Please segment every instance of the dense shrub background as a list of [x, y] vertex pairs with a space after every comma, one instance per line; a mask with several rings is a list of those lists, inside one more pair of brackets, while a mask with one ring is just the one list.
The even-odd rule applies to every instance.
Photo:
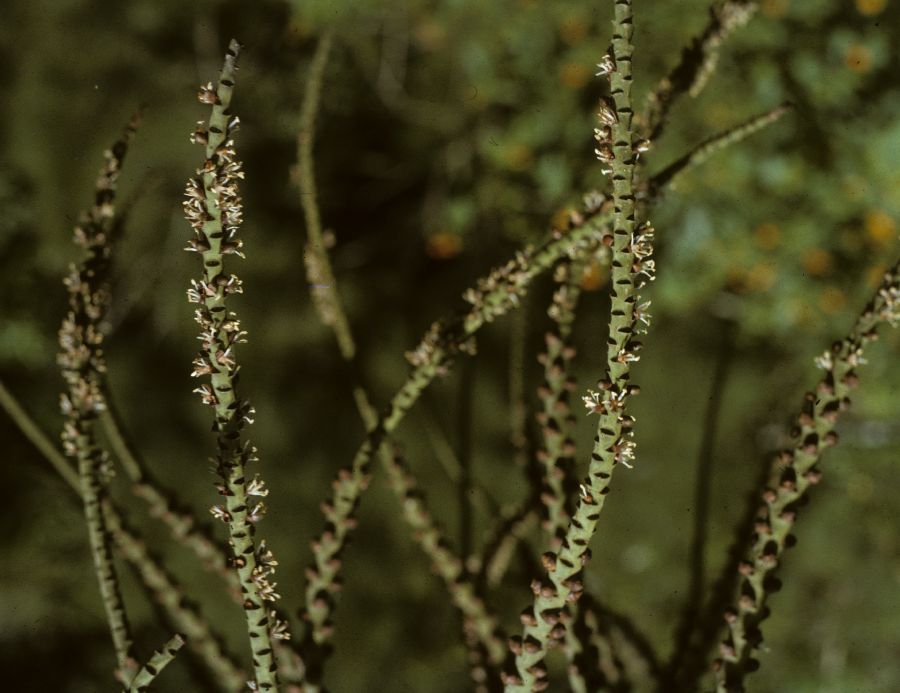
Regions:
[[[108, 354], [114, 400], [153, 473], [203, 512], [215, 498], [205, 460], [212, 450], [207, 412], [189, 392], [195, 329], [184, 293], [196, 259], [180, 251], [189, 232], [180, 210], [181, 189], [198, 158], [186, 135], [205, 110], [193, 99], [197, 84], [214, 76], [229, 36], [246, 43], [234, 106], [243, 123], [237, 148], [246, 165], [244, 295], [237, 303], [251, 340], [242, 352], [243, 389], [259, 411], [253, 431], [273, 493], [266, 532], [280, 560], [279, 581], [287, 607], [298, 607], [309, 540], [322, 526], [318, 508], [337, 466], [347, 464], [363, 433], [332, 337], [314, 316], [302, 267], [304, 224], [292, 174], [305, 73], [319, 32], [334, 24], [339, 41], [326, 74], [316, 149], [323, 223], [335, 232], [334, 266], [378, 405], [401, 383], [407, 367], [402, 355], [433, 320], [458, 307], [461, 291], [524, 243], [541, 239], [561, 212], [602, 181], [590, 140], [599, 85], [592, 72], [609, 39], [610, 3], [447, 0], [440, 2], [126, 2], [4, 0], [0, 32], [0, 308], [0, 376], [55, 438], [60, 427], [55, 337], [66, 303], [60, 277], [76, 253], [69, 236], [78, 212], [87, 206], [102, 153], [140, 102], [148, 108], [122, 177], [127, 231], [117, 250]], [[845, 332], [900, 246], [899, 4], [883, 0], [765, 0], [758, 16], [728, 42], [713, 80], [699, 99], [680, 104], [663, 140], [648, 154], [654, 171], [706, 136], [789, 99], [797, 109], [780, 122], [687, 175], [651, 211], [658, 233], [658, 280], [650, 289], [656, 321], [635, 376], [645, 392], [635, 403], [639, 457], [634, 471], [621, 470], [594, 551], [587, 587], [636, 620], [665, 655], [686, 585], [695, 468], [714, 363], [726, 351], [730, 364], [716, 443], [708, 554], [714, 576], [750, 483], [769, 452], [783, 442], [804, 390], [814, 384], [813, 356]], [[799, 545], [788, 556], [766, 633], [771, 650], [750, 685], [761, 691], [891, 691], [900, 686], [896, 466], [900, 459], [900, 370], [895, 367], [900, 339], [895, 330], [873, 349], [853, 411], [840, 423], [841, 444], [825, 458], [826, 479], [798, 524]], [[4, 486], [0, 612], [0, 671], [29, 690], [92, 691], [109, 689], [113, 662], [78, 503], [9, 421], [0, 416]], [[461, 690], [468, 682], [455, 614], [375, 474], [345, 566], [346, 588], [338, 613], [337, 652], [328, 672], [332, 690]], [[510, 344], [524, 338], [528, 404], [534, 405], [549, 283], [537, 285], [523, 312], [482, 331], [478, 358], [459, 364], [409, 417], [399, 436], [438, 516], [460, 546], [458, 495], [439, 461], [446, 445], [472, 466], [475, 482], [504, 506], [528, 492], [509, 441]], [[635, 71], [639, 98], [673, 65], [686, 41], [704, 24], [706, 2], [638, 3]], [[576, 332], [580, 385], [588, 388], [601, 371], [606, 313], [604, 270], [592, 268]], [[180, 548], [151, 532], [155, 545], [242, 654], [241, 616]], [[529, 564], [522, 562], [493, 599], [509, 627], [528, 598]], [[154, 648], [163, 636], [131, 575], [122, 571], [140, 645]], [[189, 659], [181, 656], [159, 681], [160, 690], [185, 690]], [[475, 547], [492, 519], [474, 506]]]

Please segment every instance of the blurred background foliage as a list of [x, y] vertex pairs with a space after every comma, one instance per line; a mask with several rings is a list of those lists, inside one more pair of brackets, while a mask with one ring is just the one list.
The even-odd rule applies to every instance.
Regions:
[[[0, 39], [0, 376], [55, 439], [60, 428], [55, 338], [66, 305], [61, 276], [76, 254], [69, 235], [80, 210], [87, 208], [101, 155], [140, 103], [146, 116], [122, 174], [125, 235], [116, 250], [108, 344], [110, 387], [130, 433], [154, 474], [204, 514], [214, 495], [205, 460], [212, 450], [208, 413], [189, 391], [196, 330], [184, 293], [197, 259], [181, 251], [189, 232], [180, 210], [181, 189], [201, 157], [186, 137], [205, 110], [193, 98], [198, 84], [215, 76], [229, 36], [246, 43], [234, 106], [243, 123], [237, 148], [246, 165], [244, 295], [235, 302], [252, 338], [241, 354], [244, 391], [259, 411], [252, 434], [273, 492], [269, 518], [260, 528], [280, 558], [279, 581], [287, 608], [299, 607], [309, 539], [322, 528], [318, 506], [337, 467], [348, 463], [363, 434], [334, 341], [312, 310], [301, 262], [305, 235], [294, 170], [300, 101], [317, 35], [334, 26], [338, 42], [325, 76], [316, 165], [324, 224], [335, 233], [334, 264], [376, 402], [382, 405], [406, 375], [404, 354], [433, 320], [460, 307], [461, 291], [524, 243], [539, 241], [590, 188], [603, 185], [591, 138], [598, 85], [594, 66], [609, 41], [611, 3], [461, 0], [234, 2], [4, 0]], [[817, 378], [811, 359], [847, 329], [898, 250], [900, 210], [900, 3], [883, 0], [763, 0], [760, 13], [725, 45], [716, 75], [699, 98], [680, 103], [663, 139], [646, 155], [653, 172], [711, 134], [789, 99], [797, 108], [780, 122], [689, 173], [651, 209], [658, 232], [658, 280], [650, 288], [656, 321], [635, 376], [645, 392], [635, 403], [639, 458], [633, 471], [621, 469], [594, 550], [587, 587], [636, 621], [665, 657], [686, 586], [695, 468], [716, 359], [729, 362], [715, 445], [707, 566], [715, 576], [753, 480], [769, 452], [783, 444], [803, 393]], [[900, 688], [898, 501], [894, 482], [900, 454], [899, 335], [895, 330], [874, 346], [854, 408], [838, 427], [843, 441], [825, 460], [826, 479], [798, 524], [799, 546], [788, 555], [765, 631], [771, 649], [750, 685], [758, 691], [894, 691]], [[5, 491], [0, 578], [0, 671], [21, 690], [111, 691], [112, 658], [78, 503], [6, 417], [0, 417]], [[329, 687], [338, 691], [457, 691], [469, 685], [456, 615], [401, 521], [393, 497], [376, 477], [362, 504], [360, 528], [348, 552]], [[435, 384], [398, 436], [441, 522], [459, 547], [462, 510], [447, 466], [469, 461], [476, 485], [504, 508], [529, 492], [510, 441], [510, 385], [524, 379], [527, 406], [534, 409], [550, 282], [538, 282], [521, 312], [482, 331], [478, 355]], [[706, 19], [706, 1], [637, 3], [635, 75], [639, 98], [665, 74]], [[179, 547], [172, 547], [121, 487], [115, 490], [236, 651], [246, 654], [240, 613]], [[606, 270], [590, 266], [577, 330], [579, 387], [589, 387], [602, 372]], [[491, 600], [508, 628], [516, 628], [534, 565], [523, 557]], [[139, 644], [148, 652], [164, 637], [133, 578], [122, 570]], [[182, 655], [159, 681], [159, 690], [189, 690], [190, 659]], [[475, 548], [494, 519], [477, 504], [472, 510]], [[523, 339], [528, 357], [517, 373], [510, 346]], [[583, 420], [579, 442], [586, 456], [593, 422]]]

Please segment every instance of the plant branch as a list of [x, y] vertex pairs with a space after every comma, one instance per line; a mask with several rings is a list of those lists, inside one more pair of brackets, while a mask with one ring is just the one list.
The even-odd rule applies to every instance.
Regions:
[[656, 141], [662, 133], [670, 111], [680, 96], [686, 93], [695, 98], [700, 93], [714, 71], [718, 61], [719, 49], [723, 41], [735, 30], [748, 22], [757, 9], [757, 3], [752, 0], [718, 0], [709, 7], [709, 20], [701, 34], [693, 39], [690, 45], [684, 48], [679, 63], [657, 86], [648, 96], [644, 112], [640, 120], [640, 128], [647, 140]]
[[149, 661], [141, 667], [128, 687], [128, 693], [138, 693], [149, 690], [150, 685], [162, 671], [174, 658], [185, 642], [185, 637], [180, 634], [176, 634], [160, 648], [156, 650]]
[[200, 336], [202, 348], [194, 362], [194, 377], [210, 376], [210, 383], [196, 390], [215, 413], [213, 429], [217, 435], [216, 471], [222, 480], [219, 491], [225, 498], [225, 505], [215, 505], [210, 511], [228, 527], [230, 546], [233, 552], [231, 561], [240, 581], [255, 678], [250, 687], [259, 690], [276, 690], [278, 686], [277, 666], [271, 640], [285, 636], [285, 627], [275, 617], [272, 605], [280, 597], [271, 579], [277, 562], [263, 540], [257, 544], [254, 538], [255, 526], [265, 513], [264, 501], [251, 501], [252, 496], [263, 497], [269, 492], [257, 475], [247, 480], [247, 465], [256, 459], [256, 449], [242, 438], [242, 431], [252, 420], [254, 410], [247, 401], [238, 397], [236, 387], [238, 367], [235, 358], [235, 346], [245, 338], [235, 314], [227, 309], [226, 296], [242, 291], [240, 279], [225, 271], [225, 255], [241, 253], [241, 242], [237, 235], [242, 213], [237, 184], [244, 175], [235, 153], [232, 135], [238, 126], [238, 120], [231, 115], [230, 107], [240, 43], [231, 40], [217, 86], [210, 83], [201, 89], [198, 99], [213, 107], [208, 127], [198, 129], [192, 138], [194, 142], [205, 145], [206, 157], [204, 164], [188, 182], [184, 210], [194, 232], [188, 249], [202, 254], [203, 279], [193, 282], [187, 298], [198, 306], [194, 317], [203, 330]]
[[122, 163], [139, 121], [137, 114], [127, 126], [123, 135], [105, 154], [106, 162], [101, 169], [96, 183], [94, 205], [74, 229], [74, 241], [85, 253], [79, 265], [72, 265], [65, 281], [69, 295], [69, 310], [59, 330], [60, 351], [57, 360], [67, 387], [60, 400], [65, 421], [63, 433], [64, 451], [77, 465], [80, 487], [94, 566], [113, 642], [117, 663], [117, 678], [124, 683], [130, 682], [137, 670], [137, 663], [133, 655], [133, 642], [115, 567], [109, 547], [109, 533], [101, 508], [111, 473], [106, 452], [98, 444], [95, 426], [97, 417], [105, 408], [102, 386], [102, 375], [106, 370], [101, 323], [107, 311], [109, 296], [107, 285], [110, 253], [109, 236], [113, 227], [115, 195]]
[[595, 132], [598, 157], [606, 164], [613, 183], [613, 223], [611, 309], [605, 378], [599, 383], [601, 393], [590, 391], [585, 400], [589, 410], [600, 415], [587, 479], [581, 485], [578, 503], [558, 553], [548, 552], [541, 557], [548, 577], [531, 583], [535, 601], [521, 614], [524, 625], [523, 636], [510, 639], [510, 647], [515, 655], [516, 672], [503, 674], [506, 692], [544, 690], [548, 686], [545, 656], [548, 648], [563, 641], [570, 618], [566, 605], [576, 602], [584, 591], [582, 569], [590, 557], [589, 543], [595, 532], [614, 467], [620, 462], [627, 463], [633, 457], [632, 420], [623, 410], [628, 397], [638, 391], [629, 382], [630, 364], [640, 358], [636, 353], [642, 345], [633, 338], [645, 307], [638, 304], [637, 290], [644, 277], [652, 278], [653, 264], [648, 258], [652, 251], [650, 229], [637, 230], [635, 220], [634, 174], [636, 154], [632, 130], [633, 109], [631, 101], [633, 17], [630, 0], [618, 0], [616, 4], [612, 48], [601, 64], [601, 72], [609, 76], [612, 99], [600, 104], [599, 125]]
[[[313, 544], [315, 563], [307, 572], [306, 607], [302, 617], [311, 623], [302, 646], [307, 667], [304, 685], [307, 690], [317, 690], [321, 683], [324, 664], [330, 652], [331, 618], [339, 589], [340, 554], [348, 531], [355, 525], [354, 510], [359, 494], [368, 483], [368, 462], [373, 452], [367, 450], [365, 458], [358, 455], [351, 470], [343, 469], [334, 483], [335, 495], [322, 506], [328, 522], [322, 535]], [[342, 358], [357, 372], [355, 341], [337, 288], [321, 226], [321, 218], [317, 203], [314, 170], [314, 128], [325, 66], [332, 42], [331, 32], [321, 38], [310, 71], [302, 111], [298, 151], [301, 197], [307, 227], [308, 241], [304, 259], [309, 283], [320, 319], [333, 330]], [[414, 479], [391, 441], [387, 439], [378, 453], [392, 489], [401, 501], [404, 519], [414, 529], [416, 541], [432, 561], [435, 570], [444, 581], [454, 603], [464, 616], [464, 629], [484, 645], [489, 665], [496, 667], [502, 662], [505, 649], [497, 633], [497, 623], [465, 575], [462, 562], [452, 551], [431, 516]], [[390, 421], [381, 422], [362, 385], [354, 385], [354, 397], [361, 417], [369, 431], [377, 431], [382, 440], [389, 434]], [[394, 400], [397, 410], [419, 397], [414, 384], [408, 395], [401, 392]]]
[[773, 465], [769, 486], [763, 490], [751, 542], [739, 567], [740, 585], [732, 607], [725, 611], [727, 634], [720, 646], [720, 658], [714, 662], [718, 693], [731, 693], [744, 690], [744, 678], [759, 666], [758, 658], [762, 642], [761, 623], [768, 615], [767, 596], [779, 586], [774, 574], [781, 561], [785, 549], [796, 542], [791, 534], [801, 501], [811, 486], [819, 482], [821, 475], [818, 464], [825, 450], [837, 443], [838, 437], [833, 428], [841, 412], [850, 407], [849, 393], [858, 383], [857, 367], [865, 363], [863, 352], [866, 344], [877, 339], [877, 328], [885, 322], [893, 326], [900, 324], [900, 261], [885, 273], [882, 283], [847, 337], [834, 343], [815, 363], [826, 373], [814, 391], [805, 394], [805, 403], [792, 436], [795, 442], [793, 448], [782, 452]]
[[650, 178], [647, 185], [649, 198], [655, 197], [662, 187], [672, 186], [677, 178], [689, 169], [704, 162], [717, 152], [741, 141], [778, 120], [792, 109], [792, 105], [786, 103], [752, 118], [726, 131], [712, 136]]
[[80, 480], [77, 472], [66, 458], [40, 429], [38, 425], [22, 407], [15, 397], [6, 387], [4, 383], [0, 380], [0, 404], [27, 439], [31, 442], [67, 483], [80, 495]]
[[715, 453], [715, 445], [723, 397], [733, 356], [735, 325], [731, 322], [721, 321], [722, 334], [711, 380], [695, 474], [695, 489], [693, 518], [694, 522], [690, 553], [690, 574], [687, 594], [679, 622], [675, 631], [675, 643], [672, 656], [665, 670], [665, 685], [675, 686], [682, 655], [689, 649], [702, 610], [705, 580], [705, 552], [709, 519], [710, 491]]

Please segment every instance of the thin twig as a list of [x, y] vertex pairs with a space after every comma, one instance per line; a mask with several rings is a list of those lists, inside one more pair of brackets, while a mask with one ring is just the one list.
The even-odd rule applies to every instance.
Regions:
[[778, 120], [793, 107], [786, 103], [754, 117], [726, 131], [712, 136], [650, 178], [647, 185], [649, 197], [654, 197], [662, 187], [673, 186], [677, 177], [691, 168], [704, 162], [714, 154], [723, 149], [739, 142]]
[[723, 41], [736, 29], [748, 22], [757, 8], [757, 3], [752, 0], [717, 0], [709, 7], [709, 20], [700, 35], [694, 38], [689, 46], [684, 49], [679, 63], [658, 85], [648, 96], [645, 110], [640, 119], [639, 126], [645, 138], [655, 142], [661, 135], [672, 107], [683, 94], [688, 93], [693, 97], [699, 95], [715, 68], [718, 60], [719, 49]]
[[185, 643], [185, 637], [180, 634], [176, 634], [160, 648], [156, 650], [149, 661], [141, 667], [127, 688], [127, 693], [141, 693], [148, 690], [150, 685], [162, 671], [175, 657], [177, 653]]
[[675, 686], [681, 657], [688, 649], [695, 632], [703, 603], [705, 581], [705, 552], [709, 519], [710, 495], [716, 439], [723, 397], [732, 360], [735, 325], [728, 321], [722, 327], [722, 333], [711, 381], [695, 474], [695, 490], [693, 520], [693, 532], [690, 550], [690, 574], [687, 594], [679, 621], [675, 631], [675, 643], [672, 656], [666, 668], [663, 685]]
[[77, 472], [66, 458], [53, 444], [7, 388], [4, 383], [0, 380], [0, 404], [29, 441], [33, 444], [67, 483], [80, 494], [80, 480]]

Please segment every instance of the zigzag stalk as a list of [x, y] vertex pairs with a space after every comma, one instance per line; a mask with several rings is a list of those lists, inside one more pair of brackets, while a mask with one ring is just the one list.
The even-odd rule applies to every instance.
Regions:
[[106, 161], [97, 180], [94, 205], [74, 231], [74, 242], [85, 251], [85, 257], [78, 266], [72, 265], [65, 281], [69, 294], [69, 311], [59, 331], [60, 352], [57, 360], [69, 390], [61, 396], [61, 409], [66, 420], [62, 434], [65, 453], [77, 466], [94, 564], [117, 658], [117, 677], [126, 685], [137, 672], [137, 663], [132, 654], [132, 638], [110, 550], [110, 537], [101, 508], [111, 473], [107, 454], [98, 444], [95, 424], [98, 416], [105, 408], [102, 386], [102, 374], [106, 371], [101, 324], [108, 306], [107, 278], [110, 253], [108, 239], [113, 225], [115, 193], [123, 160], [138, 123], [136, 115], [127, 127], [123, 136], [105, 155]]
[[194, 315], [202, 330], [199, 338], [203, 347], [194, 363], [193, 377], [210, 376], [210, 383], [196, 389], [203, 401], [215, 410], [214, 430], [217, 434], [216, 470], [222, 481], [218, 486], [219, 493], [225, 497], [225, 504], [213, 506], [211, 513], [227, 525], [233, 554], [231, 562], [240, 580], [255, 677], [249, 685], [254, 690], [277, 690], [277, 668], [271, 640], [287, 636], [286, 626], [276, 619], [270, 605], [280, 598], [271, 579], [277, 563], [264, 541], [254, 542], [255, 525], [265, 513], [264, 501], [250, 501], [251, 496], [264, 497], [269, 491], [258, 475], [248, 480], [246, 466], [257, 459], [255, 448], [242, 438], [242, 431], [255, 412], [247, 401], [238, 397], [236, 390], [238, 367], [235, 358], [235, 346], [245, 338], [236, 315], [226, 308], [226, 296], [242, 292], [240, 279], [224, 270], [224, 259], [227, 254], [241, 255], [242, 242], [237, 236], [242, 210], [237, 185], [244, 172], [236, 159], [232, 136], [240, 121], [229, 110], [240, 45], [232, 39], [217, 86], [210, 83], [201, 88], [198, 99], [213, 108], [208, 127], [200, 126], [191, 138], [193, 142], [205, 145], [206, 159], [204, 164], [188, 182], [184, 210], [195, 234], [187, 249], [202, 254], [204, 276], [188, 290], [189, 302], [199, 305]]
[[[298, 140], [299, 183], [309, 241], [304, 255], [304, 262], [316, 309], [323, 323], [331, 327], [343, 359], [356, 371], [356, 344], [338, 291], [322, 229], [316, 194], [313, 153], [316, 118], [324, 70], [333, 40], [332, 33], [327, 33], [320, 40], [310, 69], [302, 111], [301, 130]], [[387, 474], [390, 487], [400, 500], [404, 519], [413, 528], [415, 540], [432, 561], [434, 570], [443, 580], [455, 605], [463, 615], [464, 629], [486, 651], [488, 664], [498, 668], [506, 652], [502, 640], [497, 634], [497, 620], [489, 611], [465, 573], [461, 559], [449, 548], [441, 530], [433, 520], [414, 478], [390, 440], [386, 440], [378, 455]], [[353, 516], [338, 514], [343, 508], [337, 493], [332, 500], [322, 505], [329, 522], [323, 535], [313, 544], [315, 564], [308, 571], [307, 603], [302, 617], [311, 623], [302, 647], [307, 666], [304, 684], [306, 690], [315, 690], [321, 685], [325, 660], [329, 653], [330, 621], [340, 587], [338, 580], [339, 556], [347, 530], [355, 524]], [[354, 396], [361, 418], [368, 429], [378, 426], [378, 415], [362, 385], [358, 383], [354, 385]], [[359, 477], [358, 486], [353, 486], [352, 472], [344, 469], [337, 479], [335, 488], [358, 492], [369, 482], [366, 476]], [[484, 680], [488, 674], [479, 668], [473, 668], [473, 678]]]
[[570, 618], [566, 604], [577, 602], [584, 589], [582, 571], [590, 556], [589, 543], [594, 534], [615, 465], [633, 458], [635, 445], [631, 439], [633, 419], [625, 414], [627, 398], [638, 390], [629, 383], [630, 364], [638, 360], [641, 344], [632, 338], [641, 322], [647, 322], [646, 304], [640, 305], [636, 290], [646, 278], [652, 278], [652, 230], [646, 227], [637, 232], [635, 221], [634, 171], [637, 152], [632, 134], [631, 75], [633, 19], [629, 0], [616, 0], [612, 51], [601, 63], [601, 73], [609, 75], [612, 103], [602, 101], [599, 112], [600, 126], [596, 131], [598, 159], [606, 163], [613, 182], [614, 208], [610, 329], [607, 348], [607, 376], [599, 382], [600, 392], [590, 391], [584, 400], [590, 412], [600, 415], [588, 476], [580, 487], [579, 501], [558, 554], [549, 551], [541, 557], [548, 577], [531, 583], [535, 601], [521, 613], [525, 626], [522, 637], [511, 638], [510, 647], [516, 657], [516, 673], [504, 673], [505, 691], [538, 691], [548, 688], [547, 669], [543, 661], [548, 649], [564, 639]]
[[142, 693], [149, 690], [150, 685], [162, 671], [174, 658], [185, 642], [184, 635], [176, 634], [159, 649], [155, 651], [151, 658], [137, 673], [127, 689], [129, 693]]
[[826, 373], [814, 392], [808, 392], [794, 432], [795, 446], [781, 453], [774, 466], [770, 485], [762, 493], [754, 532], [746, 559], [739, 564], [740, 581], [735, 603], [724, 615], [728, 631], [720, 646], [720, 658], [714, 662], [718, 693], [736, 693], [744, 690], [744, 677], [758, 668], [762, 641], [761, 622], [768, 616], [767, 597], [775, 588], [774, 572], [779, 565], [785, 549], [794, 543], [791, 532], [798, 513], [799, 503], [811, 486], [819, 482], [822, 474], [817, 465], [825, 450], [837, 443], [838, 437], [833, 429], [840, 413], [850, 407], [849, 393], [858, 383], [857, 368], [866, 361], [863, 357], [864, 346], [877, 338], [877, 329], [883, 322], [893, 326], [900, 324], [900, 261], [885, 274], [881, 285], [860, 316], [851, 332], [816, 359], [816, 363]]
[[[331, 618], [335, 598], [340, 588], [336, 582], [340, 566], [340, 555], [349, 533], [355, 525], [354, 513], [362, 493], [368, 484], [371, 459], [381, 447], [385, 439], [395, 431], [408, 411], [436, 376], [447, 372], [454, 357], [461, 353], [474, 353], [474, 337], [480, 329], [518, 306], [532, 281], [565, 257], [574, 257], [601, 239], [613, 220], [612, 207], [601, 193], [585, 195], [585, 212], [572, 213], [568, 229], [555, 231], [539, 248], [528, 247], [504, 265], [495, 269], [465, 292], [463, 298], [472, 306], [469, 310], [450, 319], [433, 323], [419, 344], [405, 356], [414, 368], [392, 400], [387, 410], [369, 430], [367, 437], [355, 455], [351, 467], [342, 469], [333, 483], [334, 493], [324, 507], [328, 521], [324, 533], [313, 543], [316, 565], [308, 584], [305, 617], [313, 623], [315, 641], [324, 645], [330, 638], [332, 631]], [[652, 234], [649, 227], [638, 242], [642, 252], [649, 253]], [[646, 321], [645, 305], [638, 310], [638, 322]], [[652, 261], [645, 257], [639, 263], [652, 271]], [[657, 190], [659, 186], [654, 186], [651, 178], [650, 189]]]

